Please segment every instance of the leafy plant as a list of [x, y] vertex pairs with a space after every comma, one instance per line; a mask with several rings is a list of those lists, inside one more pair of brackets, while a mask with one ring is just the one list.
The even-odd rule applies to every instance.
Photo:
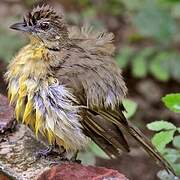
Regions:
[[169, 94], [162, 98], [162, 100], [166, 106], [168, 108], [172, 111], [177, 112], [175, 113], [180, 113], [180, 93], [175, 93], [173, 94]]
[[[158, 80], [166, 82], [170, 79], [180, 80], [180, 53], [173, 48], [172, 47], [173, 42], [178, 42], [179, 37], [177, 32], [178, 32], [179, 25], [175, 19], [180, 17], [177, 12], [180, 6], [180, 5], [177, 1], [165, 0], [145, 0], [147, 1], [135, 0], [140, 3], [133, 4], [130, 0], [126, 1], [122, 0], [130, 13], [130, 17], [132, 24], [136, 29], [135, 33], [129, 35], [129, 45], [124, 45], [124, 46], [117, 55], [116, 58], [119, 65], [123, 68], [129, 66], [131, 70], [133, 76], [137, 78], [144, 78], [149, 74]], [[150, 40], [150, 45], [146, 45], [145, 47], [140, 46], [137, 44], [132, 44], [140, 41], [145, 42]]]
[[170, 76], [169, 67], [168, 65], [167, 67], [168, 61], [172, 60], [170, 59], [171, 54], [167, 52], [159, 52], [152, 60], [150, 63], [150, 71], [155, 78], [162, 81], [166, 81], [169, 80]]
[[137, 109], [137, 103], [129, 99], [124, 99], [122, 103], [123, 103], [123, 105], [126, 110], [124, 113], [125, 117], [128, 119], [130, 119], [135, 113]]
[[125, 46], [125, 48], [124, 46], [118, 54], [117, 53], [116, 60], [117, 62], [121, 68], [126, 68], [124, 67], [128, 66], [130, 59], [131, 55], [133, 55], [134, 54], [134, 50], [130, 47], [129, 46]]
[[[180, 127], [176, 127], [173, 123], [162, 120], [158, 121], [156, 121], [148, 124], [147, 127], [149, 129], [156, 132], [154, 136], [152, 138], [152, 142], [163, 156], [168, 160], [174, 169], [178, 176], [179, 174], [180, 176]], [[175, 112], [180, 113], [179, 106], [180, 108], [180, 93], [177, 93], [173, 94], [169, 94], [162, 98], [162, 100], [169, 109]], [[165, 179], [169, 179], [173, 178], [172, 175], [169, 175], [163, 171], [161, 172], [159, 172], [158, 175], [162, 180]], [[171, 146], [168, 145], [172, 144], [171, 145]]]
[[162, 120], [160, 121], [156, 121], [151, 123], [147, 125], [148, 129], [153, 130], [151, 131], [156, 131], [157, 133], [153, 136], [152, 141], [152, 142], [161, 153], [164, 153], [166, 145], [170, 143], [170, 142], [174, 140], [173, 139], [174, 135], [177, 130], [176, 126], [169, 122], [167, 122]]
[[131, 69], [132, 75], [137, 78], [144, 78], [149, 74], [150, 74], [155, 78], [161, 81], [167, 81], [171, 78], [179, 81], [180, 79], [180, 67], [179, 69], [180, 63], [180, 55], [178, 52], [161, 50], [159, 51], [153, 47], [147, 47], [137, 51], [131, 47], [125, 46], [125, 47], [120, 49], [122, 50], [117, 54], [116, 59], [120, 67], [124, 68], [130, 65]]
[[132, 59], [132, 72], [133, 76], [139, 78], [143, 78], [147, 76], [148, 72], [148, 59], [147, 59], [154, 51], [154, 49], [152, 48], [147, 48], [143, 49], [139, 54], [136, 55], [138, 56], [134, 56], [136, 57]]

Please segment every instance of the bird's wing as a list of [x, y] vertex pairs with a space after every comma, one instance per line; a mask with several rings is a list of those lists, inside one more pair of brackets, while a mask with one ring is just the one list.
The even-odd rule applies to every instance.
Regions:
[[117, 66], [114, 60], [108, 56], [101, 56], [95, 53], [90, 53], [82, 48], [75, 45], [65, 52], [62, 52], [62, 54], [69, 54], [65, 58], [63, 62], [60, 67], [56, 73], [56, 77], [57, 76], [63, 80], [67, 79], [73, 81], [73, 89], [76, 84], [81, 84], [77, 88], [77, 92], [79, 88], [83, 88], [84, 93], [83, 94], [84, 98], [86, 101], [88, 107], [111, 107], [120, 104], [127, 92], [126, 86], [121, 74], [121, 70]]
[[106, 153], [112, 157], [116, 157], [120, 153], [120, 149], [125, 151], [129, 151], [128, 145], [120, 129], [116, 125], [116, 124], [108, 120], [103, 118], [99, 115], [94, 114], [94, 108], [107, 108], [115, 106], [121, 103], [121, 101], [125, 95], [127, 90], [124, 81], [122, 80], [121, 73], [120, 69], [116, 67], [116, 66], [112, 59], [106, 56], [102, 57], [98, 57], [97, 55], [93, 55], [87, 52], [82, 49], [75, 46], [71, 48], [69, 55], [56, 74], [60, 82], [69, 88], [72, 89], [73, 93], [81, 104], [87, 108], [83, 110], [83, 118], [81, 122], [87, 135], [97, 143]]
[[112, 55], [114, 53], [115, 49], [115, 47], [113, 43], [114, 35], [113, 33], [107, 33], [106, 31], [102, 32], [97, 32], [91, 27], [87, 25], [85, 25], [81, 28], [80, 28], [76, 26], [72, 26], [68, 28], [69, 34], [69, 38], [81, 47], [87, 50], [92, 52], [96, 52], [100, 54]]
[[85, 133], [94, 141], [111, 157], [117, 157], [120, 153], [120, 149], [125, 151], [129, 151], [129, 147], [125, 138], [122, 132], [126, 131], [129, 134], [137, 140], [144, 149], [153, 157], [164, 167], [169, 170], [173, 171], [171, 167], [168, 162], [164, 159], [147, 138], [136, 128], [129, 123], [124, 116], [122, 112], [121, 104], [122, 100], [126, 94], [127, 90], [119, 69], [114, 62], [109, 56], [100, 56], [97, 54], [92, 54], [76, 46], [72, 46], [67, 60], [61, 66], [58, 72], [56, 73], [60, 82], [64, 84], [68, 87], [72, 89], [73, 93], [81, 104], [86, 107], [82, 112], [83, 117], [81, 121]]

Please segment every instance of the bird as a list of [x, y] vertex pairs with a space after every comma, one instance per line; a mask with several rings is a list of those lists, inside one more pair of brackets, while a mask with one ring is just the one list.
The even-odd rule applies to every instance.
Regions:
[[114, 35], [105, 31], [101, 32], [96, 32], [90, 27], [86, 25], [80, 28], [76, 26], [69, 26], [66, 22], [63, 13], [59, 12], [57, 13], [53, 8], [48, 5], [39, 5], [25, 15], [23, 21], [14, 24], [9, 28], [25, 33], [29, 39], [29, 43], [18, 52], [12, 59], [5, 74], [5, 79], [8, 85], [8, 97], [10, 102], [15, 108], [15, 116], [18, 121], [28, 126], [34, 133], [37, 138], [41, 137], [48, 142], [49, 146], [54, 146], [64, 149], [66, 156], [71, 155], [72, 157], [82, 150], [85, 150], [90, 142], [93, 141], [112, 159], [120, 157], [122, 151], [126, 152], [130, 151], [126, 135], [127, 133], [134, 138], [144, 149], [151, 156], [164, 168], [169, 172], [174, 172], [171, 166], [156, 149], [145, 135], [136, 127], [126, 119], [123, 113], [125, 109], [122, 104], [122, 100], [126, 97], [127, 89], [121, 70], [114, 60], [114, 56], [115, 47], [113, 43]]

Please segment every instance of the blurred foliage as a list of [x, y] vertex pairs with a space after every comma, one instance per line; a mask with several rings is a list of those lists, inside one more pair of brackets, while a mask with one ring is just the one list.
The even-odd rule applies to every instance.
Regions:
[[[130, 65], [131, 71], [133, 76], [137, 78], [145, 78], [149, 74], [153, 75], [153, 77], [161, 81], [167, 81], [171, 78], [180, 81], [180, 55], [178, 51], [173, 47], [174, 39], [178, 40], [177, 36], [178, 34], [178, 24], [176, 18], [180, 16], [177, 14], [178, 8], [180, 11], [180, 2], [176, 1], [172, 3], [167, 7], [168, 0], [144, 0], [143, 3], [139, 3], [139, 7], [135, 5], [136, 6], [131, 6], [130, 10], [132, 18], [132, 23], [137, 30], [137, 34], [131, 35], [129, 41], [137, 44], [135, 47], [130, 44], [126, 45], [123, 45], [116, 57], [118, 64], [123, 68], [124, 68]], [[143, 39], [144, 37], [144, 41], [151, 39], [151, 44], [146, 46], [137, 48], [138, 46], [138, 41]], [[129, 0], [129, 4], [127, 3], [125, 4], [129, 7], [132, 1]], [[131, 11], [135, 9], [137, 11]], [[173, 13], [174, 10], [176, 13]], [[175, 18], [175, 14], [177, 15]]]
[[101, 0], [97, 1], [87, 0], [77, 0], [77, 2], [85, 8], [84, 10], [86, 13], [87, 9], [94, 9], [96, 13], [100, 12], [102, 13], [106, 13], [116, 16], [123, 14], [125, 9], [124, 10], [124, 5], [123, 1], [119, 0]]
[[169, 12], [165, 11], [163, 8], [159, 7], [155, 1], [156, 0], [147, 0], [145, 4], [140, 8], [138, 12], [133, 19], [133, 23], [137, 28], [139, 32], [142, 36], [149, 37], [151, 37], [158, 41], [162, 43], [170, 43], [176, 30], [176, 26], [175, 21], [171, 16]]
[[132, 75], [137, 78], [144, 78], [149, 74], [150, 74], [155, 78], [161, 81], [167, 81], [171, 78], [176, 80], [179, 81], [180, 79], [180, 55], [178, 52], [169, 50], [159, 50], [154, 47], [146, 47], [142, 49], [138, 50], [137, 50], [126, 46], [121, 48], [120, 52], [118, 53], [116, 57], [117, 61], [120, 66], [120, 67], [124, 68], [130, 65], [131, 69]]
[[14, 53], [18, 51], [17, 50], [22, 47], [25, 43], [25, 39], [21, 38], [18, 36], [14, 34], [10, 34], [8, 33], [4, 30], [0, 29], [0, 58], [6, 61], [6, 62], [10, 61], [10, 59], [16, 54]]
[[180, 93], [177, 93], [173, 94], [169, 94], [162, 98], [162, 100], [166, 106], [168, 108], [172, 111], [178, 113], [180, 113]]
[[[156, 132], [152, 139], [152, 143], [154, 144], [161, 154], [163, 154], [164, 158], [168, 160], [174, 169], [178, 176], [179, 175], [180, 177], [180, 127], [176, 127], [173, 123], [161, 120], [159, 121], [155, 121], [147, 125], [148, 129], [149, 129]], [[175, 112], [180, 113], [180, 93], [175, 93], [177, 94], [169, 94], [162, 98], [162, 100], [169, 109]], [[159, 172], [158, 175], [160, 178], [161, 179], [171, 179], [171, 176], [173, 175], [170, 175], [163, 171], [164, 172]], [[168, 146], [171, 142], [171, 146], [170, 147]]]
[[122, 100], [124, 101], [122, 102], [125, 109], [125, 110], [124, 114], [127, 119], [130, 119], [135, 113], [137, 109], [137, 103], [131, 100], [126, 98], [127, 99]]

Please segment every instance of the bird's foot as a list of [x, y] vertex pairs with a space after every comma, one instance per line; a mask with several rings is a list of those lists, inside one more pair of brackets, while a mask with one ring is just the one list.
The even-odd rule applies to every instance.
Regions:
[[46, 157], [54, 153], [53, 151], [54, 147], [55, 146], [50, 145], [48, 148], [44, 149], [41, 150], [36, 153], [36, 158], [38, 159], [42, 157]]
[[77, 159], [75, 160], [71, 160], [69, 161], [74, 162], [78, 164], [81, 164], [81, 160]]

